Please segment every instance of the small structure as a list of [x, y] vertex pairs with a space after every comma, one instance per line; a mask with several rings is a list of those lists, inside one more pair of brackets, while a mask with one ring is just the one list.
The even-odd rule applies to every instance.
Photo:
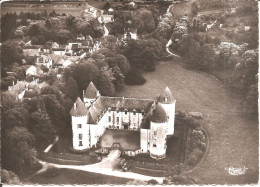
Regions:
[[44, 72], [38, 67], [32, 65], [31, 67], [30, 65], [30, 67], [26, 69], [26, 76], [30, 76], [31, 75], [35, 76], [39, 76], [43, 74]]
[[251, 27], [249, 26], [245, 26], [244, 29], [245, 31], [249, 31]]

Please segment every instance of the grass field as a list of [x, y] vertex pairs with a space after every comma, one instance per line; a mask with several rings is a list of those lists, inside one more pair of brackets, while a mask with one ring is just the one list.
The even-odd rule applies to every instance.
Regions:
[[55, 185], [62, 184], [89, 184], [124, 184], [129, 181], [131, 180], [129, 179], [121, 178], [108, 176], [99, 174], [92, 173], [84, 171], [73, 170], [69, 169], [60, 169], [60, 175], [56, 177], [50, 178], [52, 177], [44, 177], [43, 174], [37, 175], [30, 180], [33, 184], [42, 184], [40, 185], [47, 184], [57, 184]]
[[[81, 12], [84, 9], [80, 6], [78, 6], [79, 4], [79, 2], [68, 2], [64, 3], [60, 2], [55, 2], [49, 3], [51, 2], [46, 3], [40, 2], [42, 3], [33, 2], [35, 3], [29, 2], [5, 2], [7, 3], [3, 3], [1, 7], [1, 15], [3, 15], [7, 13], [7, 12], [11, 13], [15, 13], [15, 11], [18, 15], [21, 12], [29, 12], [40, 13], [45, 11], [46, 10], [48, 14], [54, 10], [55, 10], [56, 13], [60, 14], [64, 13], [73, 15], [74, 16], [79, 16]], [[60, 7], [64, 5], [68, 6], [66, 7]]]
[[[117, 95], [130, 97], [149, 98], [154, 98], [163, 92], [168, 85], [176, 99], [176, 110], [187, 111], [193, 111], [202, 112], [208, 123], [206, 127], [209, 133], [210, 144], [209, 153], [201, 164], [192, 172], [192, 176], [197, 177], [201, 184], [235, 184], [256, 183], [258, 180], [258, 124], [257, 119], [251, 119], [240, 112], [241, 104], [237, 96], [227, 91], [222, 83], [214, 77], [206, 73], [185, 69], [182, 64], [182, 59], [176, 59], [171, 62], [161, 62], [154, 73], [145, 73], [144, 76], [147, 81], [143, 86], [127, 86], [126, 90]], [[239, 176], [235, 176], [229, 175], [225, 168], [230, 167], [244, 167], [248, 168], [245, 175]]]

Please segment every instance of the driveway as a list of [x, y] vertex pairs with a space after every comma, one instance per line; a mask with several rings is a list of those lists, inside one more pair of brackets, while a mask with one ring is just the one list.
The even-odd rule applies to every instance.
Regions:
[[44, 171], [49, 167], [64, 168], [78, 170], [96, 173], [106, 175], [131, 179], [135, 179], [144, 181], [148, 181], [152, 179], [156, 180], [158, 183], [162, 184], [164, 178], [162, 177], [155, 177], [147, 176], [131, 172], [122, 172], [117, 169], [115, 167], [119, 162], [120, 151], [118, 150], [112, 150], [106, 158], [105, 158], [99, 163], [94, 164], [90, 165], [81, 165], [83, 166], [75, 165], [62, 165], [40, 161], [40, 163], [44, 165], [45, 170]]

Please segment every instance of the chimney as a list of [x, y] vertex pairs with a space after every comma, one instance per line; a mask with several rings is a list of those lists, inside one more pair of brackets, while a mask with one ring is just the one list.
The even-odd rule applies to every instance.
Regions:
[[76, 103], [74, 103], [74, 110], [76, 110]]

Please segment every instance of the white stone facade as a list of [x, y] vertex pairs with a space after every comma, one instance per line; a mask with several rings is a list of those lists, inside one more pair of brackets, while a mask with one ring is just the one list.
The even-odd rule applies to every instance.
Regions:
[[[168, 102], [155, 104], [156, 102], [151, 100], [147, 101], [143, 100], [134, 99], [130, 110], [126, 104], [125, 108], [118, 108], [114, 106], [119, 106], [118, 102], [131, 102], [131, 98], [126, 99], [124, 98], [115, 98], [103, 97], [98, 94], [96, 99], [85, 98], [83, 91], [84, 104], [79, 97], [71, 110], [72, 120], [73, 146], [74, 150], [83, 150], [95, 147], [106, 130], [107, 129], [129, 130], [134, 131], [140, 131], [140, 147], [135, 150], [124, 150], [125, 154], [132, 156], [141, 153], [148, 153], [152, 158], [159, 159], [165, 158], [167, 145], [166, 146], [167, 135], [174, 135], [175, 101], [170, 103]], [[148, 115], [155, 116], [153, 112], [154, 108], [159, 104], [161, 112], [157, 112], [159, 122], [156, 117], [155, 118], [149, 122], [149, 128], [143, 128], [142, 125], [146, 116]], [[103, 98], [103, 102], [107, 102], [107, 99], [112, 99], [109, 101], [116, 101], [117, 103], [111, 107], [98, 109], [102, 103], [101, 98]], [[150, 109], [146, 111], [140, 109], [141, 103], [138, 110], [133, 109], [138, 102], [151, 102], [147, 105]], [[93, 94], [98, 93], [95, 87], [93, 87]], [[81, 107], [81, 111], [77, 111], [77, 106]], [[81, 116], [77, 116], [78, 112]], [[100, 115], [96, 115], [97, 112]], [[82, 110], [84, 115], [82, 115]]]

